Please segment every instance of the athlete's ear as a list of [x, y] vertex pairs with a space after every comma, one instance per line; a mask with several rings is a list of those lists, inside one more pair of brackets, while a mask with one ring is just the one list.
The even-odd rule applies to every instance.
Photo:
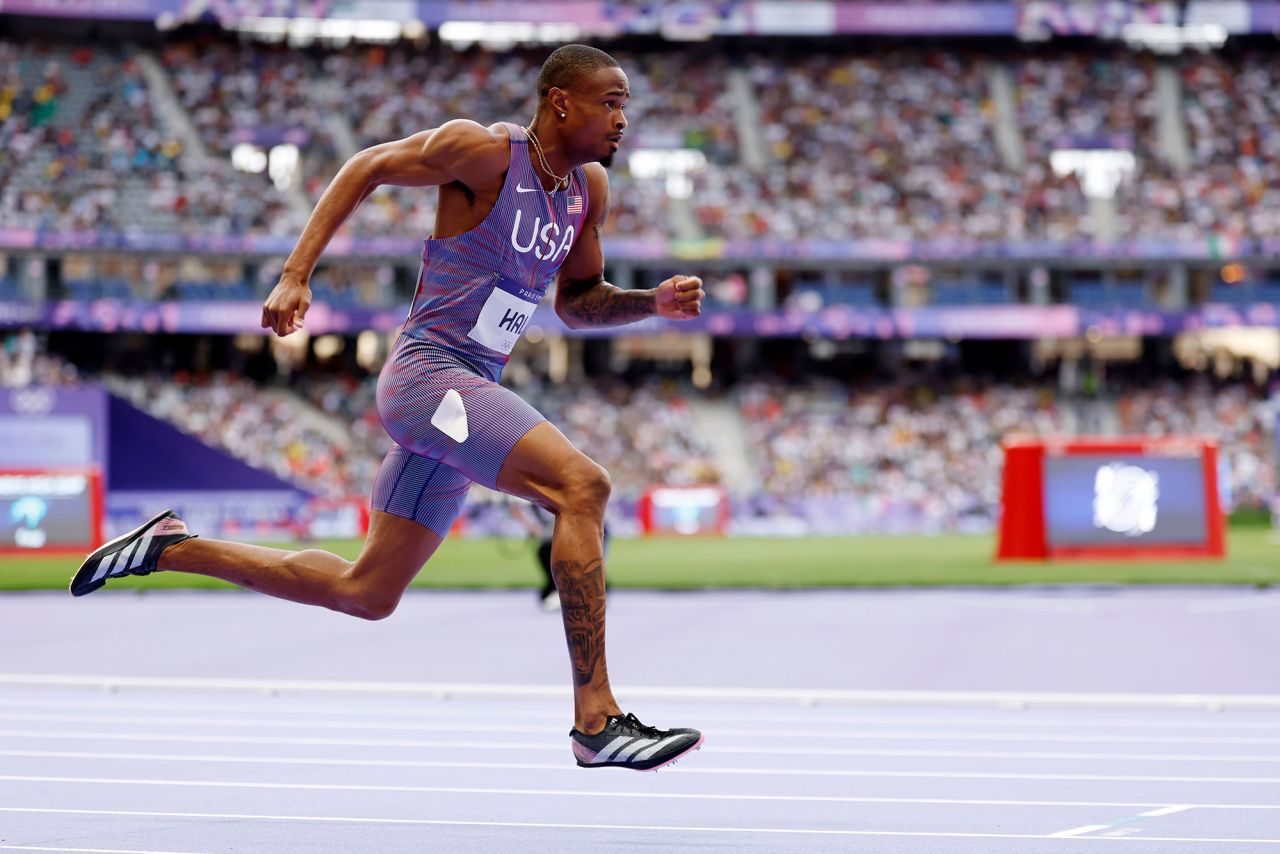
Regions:
[[553, 87], [548, 91], [547, 100], [548, 104], [559, 117], [564, 118], [568, 111], [568, 105], [569, 97], [567, 91], [558, 87]]

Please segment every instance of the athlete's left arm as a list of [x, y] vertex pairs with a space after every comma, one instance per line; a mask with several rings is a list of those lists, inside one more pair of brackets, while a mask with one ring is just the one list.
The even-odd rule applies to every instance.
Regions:
[[607, 175], [603, 166], [593, 163], [583, 167], [587, 177], [590, 203], [582, 234], [575, 242], [559, 271], [555, 305], [556, 312], [569, 328], [619, 325], [633, 322], [655, 315], [672, 319], [688, 319], [699, 316], [704, 295], [701, 278], [690, 276], [675, 276], [664, 281], [655, 288], [624, 290], [604, 281], [604, 259], [601, 233], [608, 213], [609, 191]]

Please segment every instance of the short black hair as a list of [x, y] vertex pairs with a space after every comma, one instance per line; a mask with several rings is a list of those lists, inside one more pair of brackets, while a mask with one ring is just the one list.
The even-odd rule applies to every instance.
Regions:
[[552, 88], [566, 89], [573, 85], [583, 74], [601, 68], [621, 67], [614, 58], [604, 51], [583, 44], [569, 44], [561, 47], [552, 52], [543, 63], [537, 81], [537, 89], [540, 100], [546, 98]]

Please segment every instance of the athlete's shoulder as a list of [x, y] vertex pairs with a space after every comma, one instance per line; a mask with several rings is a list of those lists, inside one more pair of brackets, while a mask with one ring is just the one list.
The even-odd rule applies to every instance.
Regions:
[[497, 151], [505, 152], [510, 143], [510, 132], [506, 124], [501, 122], [486, 126], [469, 119], [455, 119], [446, 122], [432, 131], [433, 141], [466, 147], [478, 152]]
[[596, 162], [591, 162], [583, 164], [582, 168], [589, 183], [594, 184], [598, 183], [604, 186], [608, 186], [608, 176], [607, 171], [603, 164]]
[[427, 132], [427, 149], [433, 158], [452, 164], [452, 170], [455, 177], [467, 183], [481, 178], [485, 175], [502, 173], [506, 170], [509, 158], [510, 132], [504, 124], [496, 123], [487, 127], [470, 119], [456, 119], [447, 122]]
[[582, 166], [587, 186], [589, 201], [588, 220], [602, 219], [605, 215], [609, 204], [609, 181], [606, 168], [598, 162], [590, 162]]

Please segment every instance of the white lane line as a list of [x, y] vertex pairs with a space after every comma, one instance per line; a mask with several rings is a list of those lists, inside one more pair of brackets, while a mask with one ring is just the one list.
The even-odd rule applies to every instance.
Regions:
[[[892, 831], [800, 828], [691, 826], [683, 825], [636, 825], [427, 819], [251, 814], [69, 809], [0, 807], [0, 812], [17, 813], [211, 819], [220, 820], [299, 822], [421, 826], [449, 826], [589, 830], [618, 830], [659, 832], [795, 835], [864, 837], [1050, 839], [1049, 835], [955, 832]], [[1183, 842], [1217, 844], [1280, 844], [1280, 839], [1219, 838], [1091, 837], [1111, 841], [1162, 842]]]
[[[685, 687], [639, 687], [615, 691], [622, 700], [741, 701], [810, 705], [814, 703], [932, 705], [1116, 707], [1175, 708], [1230, 708], [1280, 709], [1280, 695], [1224, 694], [1159, 694], [1137, 693], [932, 691], [883, 691]], [[450, 697], [514, 697], [562, 700], [566, 692], [562, 685], [467, 683], [436, 683], [150, 677], [46, 674], [0, 674], [0, 685], [97, 687], [102, 689], [151, 688], [278, 693], [331, 693], [380, 696], [388, 695]]]
[[1172, 805], [1138, 814], [1144, 817], [1154, 817], [1168, 815], [1196, 808], [1199, 805]]
[[1074, 837], [1100, 830], [1108, 829], [1111, 825], [1103, 824], [1089, 825], [1054, 833], [1048, 835], [1048, 838], [1061, 838]]
[[[120, 786], [126, 785], [167, 787], [172, 786], [243, 789], [462, 794], [520, 796], [624, 798], [647, 799], [837, 803], [912, 805], [1095, 808], [1136, 808], [1157, 806], [1151, 803], [980, 799], [911, 798], [810, 795], [779, 795], [611, 791], [593, 790], [477, 787], [409, 786], [381, 784], [325, 784], [319, 783], [91, 777], [20, 775], [0, 775], [0, 782], [41, 782], [45, 783]], [[1280, 810], [1280, 804], [1199, 804], [1157, 808], [1139, 815], [1158, 816], [1195, 808], [1226, 810]]]
[[[181, 734], [61, 731], [29, 730], [0, 730], [0, 738], [44, 740], [88, 740], [175, 743], [258, 744], [339, 747], [448, 749], [475, 751], [564, 751], [564, 745], [547, 741], [509, 742], [427, 739], [354, 739], [276, 736], [220, 735], [199, 733]], [[1116, 761], [1234, 763], [1280, 763], [1280, 755], [1169, 754], [1001, 751], [895, 750], [841, 748], [767, 747], [739, 747], [711, 745], [716, 754], [842, 757], [999, 759], [1022, 760]]]
[[1114, 820], [1104, 824], [1098, 824], [1079, 827], [1051, 834], [1050, 837], [1076, 837], [1102, 830], [1108, 830], [1122, 825], [1131, 824], [1143, 818], [1169, 815], [1195, 808], [1195, 805], [1170, 805]]
[[[115, 760], [132, 761], [354, 767], [562, 771], [580, 773], [578, 766], [568, 763], [528, 763], [309, 757], [170, 754], [0, 750], [0, 756], [18, 758]], [[1216, 777], [975, 772], [899, 771], [832, 769], [748, 768], [707, 768], [682, 766], [663, 770], [665, 774], [681, 774], [767, 776], [987, 780], [1190, 783], [1195, 784], [1279, 784], [1280, 777]]]
[[1280, 607], [1280, 598], [1273, 597], [1268, 600], [1246, 600], [1208, 601], [1194, 602], [1187, 605], [1187, 612], [1192, 614], [1221, 613], [1267, 609]]
[[0, 850], [55, 852], [79, 852], [83, 854], [201, 854], [198, 852], [173, 852], [146, 850], [122, 849], [82, 848], [41, 846], [9, 845], [0, 844]]
[[86, 848], [39, 846], [9, 845], [0, 844], [0, 850], [55, 852], [78, 852], [82, 854], [200, 854], [200, 852], [172, 852], [148, 850]]
[[[936, 727], [941, 721], [949, 726], [1015, 728], [1188, 729], [1280, 731], [1280, 720], [1243, 720], [1231, 715], [1196, 720], [1079, 718], [1043, 717], [1044, 713], [1022, 709], [1006, 711], [1001, 717], [965, 718], [941, 712], [928, 716], [906, 714], [889, 716], [871, 715], [833, 716], [814, 711], [808, 714], [761, 714], [749, 708], [713, 709], [684, 706], [681, 712], [697, 715], [699, 722], [724, 721], [739, 723], [830, 725], [849, 727], [876, 725]], [[293, 723], [300, 717], [351, 714], [362, 717], [415, 718], [421, 723], [453, 718], [470, 719], [479, 718], [509, 720], [512, 712], [506, 705], [500, 710], [489, 705], [461, 707], [461, 701], [425, 699], [420, 706], [392, 707], [380, 702], [356, 705], [328, 702], [318, 706], [315, 697], [304, 702], [272, 694], [255, 703], [138, 702], [118, 696], [110, 700], [95, 700], [78, 695], [66, 700], [21, 699], [0, 693], [0, 708], [97, 709], [116, 711], [200, 712], [205, 713], [254, 713], [258, 722], [266, 712]], [[565, 716], [559, 704], [554, 707], [529, 706], [520, 710], [525, 719], [544, 718], [558, 726]]]
[[[870, 730], [763, 729], [758, 727], [751, 729], [716, 728], [714, 734], [718, 737], [820, 739], [827, 742], [840, 739], [869, 740], [1054, 743], [1245, 745], [1280, 745], [1280, 737], [1208, 736], [1159, 736], [1086, 734], [1070, 735], [1017, 733], [921, 732], [894, 730]], [[0, 721], [54, 723], [116, 724], [141, 727], [158, 726], [181, 726], [271, 729], [326, 729], [364, 731], [493, 732], [493, 723], [413, 722], [386, 722], [282, 719], [274, 724], [259, 717], [244, 718], [119, 715], [94, 715], [11, 713], [0, 712]], [[561, 730], [557, 725], [514, 725], [503, 723], [502, 732], [544, 734]]]

